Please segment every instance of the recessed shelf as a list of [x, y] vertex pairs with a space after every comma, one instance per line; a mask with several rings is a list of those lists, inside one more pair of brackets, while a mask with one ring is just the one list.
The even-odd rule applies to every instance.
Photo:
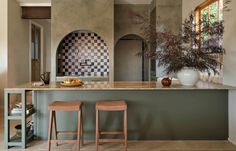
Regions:
[[[22, 115], [21, 114], [17, 114], [15, 115], [11, 115], [7, 117], [9, 121], [10, 120], [21, 120], [22, 119]], [[27, 118], [36, 113], [36, 110], [35, 109], [31, 109], [33, 110], [28, 114], [26, 115], [26, 119]]]
[[[9, 142], [7, 143], [11, 144], [9, 143], [15, 144], [19, 144], [15, 146], [18, 146], [19, 145], [20, 147], [21, 143], [21, 137], [19, 136], [14, 135], [16, 136], [11, 137]], [[28, 132], [27, 141], [28, 141], [32, 140], [34, 137], [34, 132], [35, 131], [31, 130]], [[14, 146], [16, 145], [11, 145]], [[9, 146], [11, 146], [10, 144]]]
[[12, 146], [17, 147], [20, 146], [18, 147], [22, 146], [22, 143], [20, 142], [8, 142], [8, 146], [12, 147]]
[[9, 116], [7, 117], [9, 121], [10, 120], [21, 120], [22, 118], [22, 116], [14, 115]]
[[[36, 113], [36, 108], [35, 110], [34, 105], [36, 105], [37, 98], [35, 96], [35, 92], [31, 90], [14, 90], [12, 91], [4, 90], [4, 101], [5, 105], [4, 116], [4, 131], [7, 132], [4, 136], [5, 140], [9, 140], [5, 142], [5, 146], [6, 148], [15, 147], [20, 147], [24, 149], [27, 148], [27, 143], [32, 140], [34, 139], [35, 133], [35, 127], [31, 127], [30, 129], [32, 130], [29, 130], [27, 126], [28, 125], [27, 120], [27, 118], [32, 116], [32, 115]], [[22, 112], [19, 112], [19, 114], [11, 114], [10, 105], [10, 95], [13, 94], [20, 94], [21, 96]], [[20, 129], [26, 132], [27, 132], [27, 134], [21, 133], [23, 134], [12, 136], [14, 137], [10, 137], [10, 120], [17, 120], [21, 121], [22, 126], [23, 125]], [[29, 96], [32, 97], [32, 105], [30, 108], [27, 104], [27, 100], [26, 99], [27, 94], [25, 93], [32, 91], [32, 94]], [[32, 118], [33, 122], [36, 119]], [[26, 113], [29, 112], [28, 114], [23, 114]], [[13, 112], [17, 111], [19, 110], [16, 110]], [[23, 128], [24, 126], [24, 129], [21, 129]], [[26, 139], [22, 139], [24, 138], [26, 138]], [[28, 111], [27, 109], [28, 107]]]

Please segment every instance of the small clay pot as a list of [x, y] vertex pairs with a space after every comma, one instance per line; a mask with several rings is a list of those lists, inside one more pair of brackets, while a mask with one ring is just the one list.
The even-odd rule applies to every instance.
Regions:
[[161, 80], [161, 82], [164, 88], [165, 87], [170, 87], [171, 83], [172, 83], [172, 79], [168, 77], [164, 78]]

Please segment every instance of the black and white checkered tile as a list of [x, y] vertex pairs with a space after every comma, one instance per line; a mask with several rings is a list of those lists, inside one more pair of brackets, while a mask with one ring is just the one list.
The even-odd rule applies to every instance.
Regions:
[[108, 76], [109, 74], [109, 53], [108, 48], [106, 44], [103, 39], [95, 33], [77, 31], [79, 32], [74, 32], [65, 37], [61, 43], [59, 47], [58, 53], [57, 55], [58, 61], [57, 59], [58, 65], [58, 74], [66, 76], [76, 75], [77, 76]]

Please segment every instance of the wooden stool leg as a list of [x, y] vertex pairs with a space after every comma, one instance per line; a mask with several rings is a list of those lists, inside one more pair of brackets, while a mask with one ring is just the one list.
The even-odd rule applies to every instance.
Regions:
[[[53, 111], [53, 120], [54, 134], [54, 139], [57, 140], [57, 128], [56, 117], [56, 113], [57, 112]], [[56, 143], [56, 146], [58, 146], [58, 143]]]
[[124, 113], [124, 128], [125, 142], [125, 151], [127, 151], [127, 110], [125, 110]]
[[100, 111], [96, 110], [96, 151], [98, 151], [99, 141], [99, 112]]
[[81, 137], [81, 144], [83, 147], [84, 143], [83, 130], [83, 112], [81, 108], [81, 131], [80, 129]]
[[52, 119], [53, 121], [52, 116], [53, 112], [52, 114], [53, 111], [50, 111], [49, 121], [48, 132], [48, 151], [52, 150], [51, 149], [51, 145], [52, 131], [52, 121], [53, 123]]
[[80, 133], [81, 127], [81, 111], [82, 110], [78, 111], [78, 123], [77, 136], [77, 141], [78, 139], [77, 146], [77, 150], [80, 151], [80, 145], [81, 137], [80, 139], [81, 131]]

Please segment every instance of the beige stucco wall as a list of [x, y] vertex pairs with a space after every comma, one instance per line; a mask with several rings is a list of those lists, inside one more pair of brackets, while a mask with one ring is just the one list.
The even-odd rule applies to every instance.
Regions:
[[115, 62], [114, 70], [115, 76], [114, 80], [117, 81], [142, 81], [142, 58], [137, 56], [137, 52], [138, 53], [142, 51], [142, 40], [122, 40], [118, 41], [116, 46], [115, 49]]
[[56, 51], [58, 46], [60, 42], [63, 38], [65, 36], [69, 33], [76, 30], [88, 30], [96, 33], [104, 39], [107, 44], [109, 49], [110, 63], [110, 80], [113, 80], [113, 70], [114, 40], [114, 0], [52, 0], [52, 43], [51, 60], [51, 64], [52, 80], [55, 81], [56, 73]]
[[[236, 86], [236, 70], [235, 66], [236, 62], [236, 27], [236, 20], [233, 16], [236, 12], [236, 1], [232, 0], [229, 6], [232, 10], [229, 12], [224, 13], [225, 28], [224, 39], [224, 46], [226, 50], [226, 53], [224, 57], [223, 70], [223, 83], [229, 85]], [[230, 91], [229, 96], [229, 140], [235, 144], [236, 144], [236, 120], [235, 111], [236, 105], [235, 100], [236, 94], [235, 96], [235, 91]], [[204, 1], [205, 0], [194, 0], [196, 1], [183, 0], [183, 18], [187, 16], [191, 10], [194, 10], [196, 6]]]
[[[182, 22], [182, 0], [154, 0], [152, 4], [152, 5], [155, 4], [156, 6], [156, 15], [156, 20], [152, 21], [157, 23], [157, 27], [156, 30], [159, 31], [163, 31], [163, 30], [174, 33], [174, 34], [178, 34], [181, 28]], [[154, 76], [154, 74], [158, 78], [166, 75], [165, 71], [164, 73], [165, 68], [161, 66], [162, 67], [157, 66], [158, 62], [156, 62], [156, 66], [155, 63], [153, 63], [152, 68], [156, 68], [156, 73], [154, 73], [152, 71], [152, 76], [153, 80], [156, 80]], [[152, 11], [152, 16], [155, 16], [153, 13]]]
[[43, 46], [44, 44], [43, 49], [43, 68], [44, 70], [42, 71], [50, 72], [51, 70], [51, 20], [45, 19], [37, 19], [32, 21], [36, 22], [38, 24], [43, 27]]
[[8, 86], [13, 86], [25, 83], [29, 81], [29, 30], [29, 22], [30, 21], [21, 19], [21, 8], [16, 0], [8, 0]]
[[3, 105], [3, 90], [7, 85], [7, 27], [7, 1], [9, 0], [0, 0], [0, 22], [1, 20], [0, 29], [0, 61], [1, 59], [0, 68], [0, 109]]
[[[135, 44], [136, 43], [130, 42], [131, 43], [135, 45], [131, 46], [126, 46], [128, 47], [122, 46], [123, 47], [119, 46], [121, 48], [117, 48], [117, 44], [120, 38], [121, 38], [127, 35], [132, 34], [140, 36], [141, 38], [145, 38], [145, 36], [142, 30], [141, 31], [142, 25], [137, 24], [133, 22], [136, 21], [132, 19], [132, 13], [143, 15], [146, 15], [149, 20], [150, 14], [150, 5], [144, 4], [116, 4], [115, 7], [114, 11], [115, 31], [115, 43], [114, 48], [115, 46], [115, 51], [120, 51], [121, 53], [121, 54], [118, 53], [120, 52], [115, 52], [114, 58], [116, 61], [114, 66], [115, 74], [119, 74], [114, 76], [119, 80], [126, 79], [133, 79], [130, 77], [124, 78], [120, 77], [125, 75], [125, 74], [119, 65], [119, 63], [125, 63], [125, 61], [127, 65], [127, 60], [119, 57], [120, 54], [121, 56], [123, 51], [121, 49], [125, 49], [125, 51], [131, 50], [129, 53], [133, 53], [133, 55], [134, 56], [130, 55], [132, 61], [130, 62], [131, 64], [136, 62], [138, 58], [137, 53], [141, 51], [142, 47], [141, 45], [139, 49], [140, 50], [132, 51], [131, 49], [138, 48]], [[149, 60], [145, 58], [144, 65], [144, 80], [148, 80], [149, 78]], [[137, 70], [132, 72], [139, 74], [140, 71]], [[122, 74], [117, 72], [122, 71]], [[120, 68], [121, 69], [116, 69], [116, 68]], [[138, 78], [136, 78], [137, 82]], [[127, 70], [127, 68], [124, 69]]]
[[[236, 20], [234, 16], [236, 13], [236, 1], [232, 0], [229, 6], [232, 10], [229, 12], [224, 14], [225, 24], [224, 44], [225, 50], [226, 48], [226, 53], [224, 57], [223, 76], [223, 83], [229, 85], [236, 86], [236, 67], [235, 69], [236, 61]], [[235, 91], [231, 91], [229, 95], [229, 140], [235, 144], [236, 144], [236, 110], [235, 112], [236, 106], [236, 93]]]
[[150, 12], [154, 11], [152, 10], [156, 8], [156, 0], [152, 0], [150, 4]]
[[236, 1], [234, 0], [230, 3], [230, 6], [229, 6], [232, 10], [229, 12], [224, 13], [225, 27], [224, 42], [224, 46], [226, 50], [226, 53], [224, 59], [224, 63], [223, 72], [224, 76], [223, 81], [225, 84], [236, 86], [236, 70], [235, 66], [236, 62], [236, 21], [235, 17], [233, 17], [236, 13]]
[[143, 15], [145, 14], [149, 16], [149, 5], [137, 4], [139, 5], [121, 4], [116, 4], [115, 7], [114, 11], [115, 33], [115, 45], [119, 39], [126, 35], [133, 34], [139, 35], [139, 36], [143, 37], [143, 33], [141, 30], [141, 25], [135, 24], [133, 19], [132, 18], [131, 12], [132, 12]]
[[182, 22], [182, 0], [156, 0], [156, 10], [157, 24], [158, 22], [159, 26], [163, 26], [166, 30], [174, 33], [178, 33], [181, 28]]
[[21, 8], [16, 0], [0, 0], [0, 18], [1, 22], [0, 27], [0, 61], [1, 59], [0, 68], [0, 107], [4, 106], [3, 105], [3, 89], [7, 87], [22, 84], [28, 82], [29, 78], [29, 47], [28, 49], [29, 41], [29, 21], [21, 19]]
[[206, 0], [181, 0], [183, 1], [182, 4], [183, 2], [182, 7], [183, 5], [182, 10], [182, 16], [183, 16], [182, 18], [183, 20], [186, 19], [191, 12], [194, 11], [197, 6], [205, 1]]

